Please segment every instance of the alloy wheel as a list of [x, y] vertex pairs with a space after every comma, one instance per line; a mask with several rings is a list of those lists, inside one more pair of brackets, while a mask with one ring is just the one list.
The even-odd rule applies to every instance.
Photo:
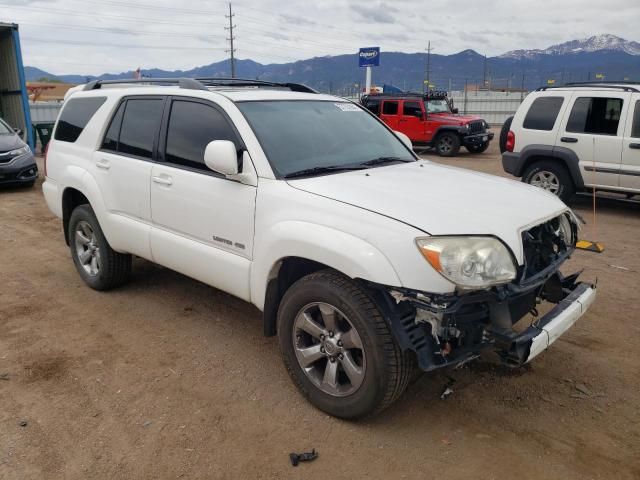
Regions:
[[339, 310], [335, 307], [326, 303], [318, 303], [305, 305], [296, 316], [293, 327], [293, 344], [297, 361], [305, 374], [317, 388], [330, 395], [342, 397], [353, 394], [361, 385], [365, 377], [366, 365], [366, 358], [361, 338], [351, 321]]
[[94, 276], [98, 275], [101, 266], [100, 253], [96, 235], [93, 229], [89, 223], [85, 221], [79, 221], [75, 230], [74, 238], [76, 253], [78, 259], [81, 265], [87, 274]]
[[547, 171], [539, 171], [534, 174], [531, 178], [529, 183], [534, 186], [541, 188], [550, 192], [557, 195], [560, 189], [560, 182], [558, 178], [554, 173]]

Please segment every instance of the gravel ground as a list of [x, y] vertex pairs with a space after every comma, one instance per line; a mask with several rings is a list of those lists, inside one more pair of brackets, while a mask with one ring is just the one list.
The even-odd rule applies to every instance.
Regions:
[[[607, 244], [604, 254], [577, 252], [564, 270], [586, 269], [583, 278], [599, 283], [598, 299], [581, 321], [529, 367], [519, 370], [504, 369], [490, 355], [460, 370], [421, 376], [395, 405], [373, 420], [351, 423], [323, 415], [300, 397], [282, 366], [275, 340], [262, 337], [261, 315], [254, 307], [195, 281], [142, 260], [135, 261], [133, 281], [119, 290], [103, 294], [86, 288], [75, 271], [57, 219], [46, 209], [39, 182], [34, 189], [4, 189], [0, 198], [0, 479], [172, 478], [399, 478], [640, 479], [640, 332], [638, 294], [640, 283], [640, 206], [599, 198], [596, 232], [591, 224], [591, 198], [578, 198], [571, 204], [589, 223], [582, 234]], [[443, 163], [503, 175], [495, 146], [480, 156], [463, 155]], [[288, 453], [317, 448], [320, 458], [295, 469], [289, 465]], [[449, 376], [454, 377], [453, 394], [443, 401], [439, 397]]]

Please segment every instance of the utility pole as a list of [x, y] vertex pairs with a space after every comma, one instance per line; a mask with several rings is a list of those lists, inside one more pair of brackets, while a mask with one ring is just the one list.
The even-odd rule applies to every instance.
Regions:
[[487, 57], [485, 53], [484, 57], [483, 74], [483, 88], [486, 88], [487, 86]]
[[224, 17], [229, 19], [229, 27], [225, 27], [225, 30], [229, 30], [229, 38], [226, 40], [230, 42], [230, 49], [226, 51], [230, 53], [231, 73], [231, 78], [236, 78], [235, 57], [235, 53], [234, 42], [235, 38], [233, 33], [233, 29], [237, 26], [233, 24], [233, 19], [234, 15], [232, 12], [232, 6], [229, 2], [229, 14]]
[[428, 41], [428, 46], [426, 50], [427, 53], [426, 58], [426, 80], [425, 78], [426, 84], [423, 80], [423, 92], [425, 92], [425, 87], [427, 92], [428, 91], [430, 87], [430, 56], [431, 52], [433, 49], [431, 48], [430, 41]]

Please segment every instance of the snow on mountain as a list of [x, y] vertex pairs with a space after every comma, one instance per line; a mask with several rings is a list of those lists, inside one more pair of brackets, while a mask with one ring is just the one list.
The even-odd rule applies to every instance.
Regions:
[[583, 39], [570, 41], [548, 47], [547, 49], [517, 50], [510, 51], [500, 56], [500, 58], [523, 59], [532, 59], [544, 55], [559, 55], [586, 52], [606, 51], [607, 50], [623, 52], [632, 55], [636, 55], [640, 56], [640, 42], [630, 41], [614, 35], [608, 34], [602, 34]]

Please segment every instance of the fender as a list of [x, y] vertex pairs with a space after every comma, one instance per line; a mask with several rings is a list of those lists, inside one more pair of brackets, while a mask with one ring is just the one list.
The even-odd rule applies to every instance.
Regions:
[[572, 178], [577, 189], [582, 189], [584, 186], [584, 182], [579, 165], [579, 159], [574, 151], [566, 147], [538, 144], [526, 145], [520, 152], [504, 152], [502, 158], [503, 167], [505, 171], [517, 177], [521, 177], [526, 169], [536, 157], [544, 157], [558, 160], [564, 164]]
[[442, 125], [438, 127], [433, 133], [432, 138], [434, 139], [441, 133], [445, 131], [452, 131], [460, 135], [464, 135], [464, 134], [468, 133], [466, 126], [452, 125]]
[[264, 310], [265, 298], [268, 281], [276, 275], [282, 258], [290, 257], [298, 257], [314, 261], [328, 266], [352, 278], [358, 278], [388, 285], [400, 285], [400, 281], [397, 273], [385, 255], [379, 250], [364, 240], [354, 236], [326, 226], [299, 221], [285, 221], [272, 226], [256, 239], [260, 241], [254, 247], [254, 261], [251, 268], [250, 276], [251, 300], [260, 310]]

